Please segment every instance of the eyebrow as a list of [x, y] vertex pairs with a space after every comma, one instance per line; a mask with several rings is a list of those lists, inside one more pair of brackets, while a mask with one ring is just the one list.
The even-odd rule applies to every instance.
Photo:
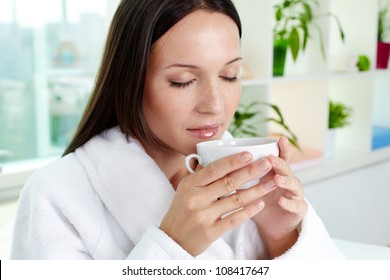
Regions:
[[[200, 69], [200, 67], [196, 65], [186, 64], [177, 63], [170, 65], [166, 67], [166, 69], [168, 68], [177, 67], [188, 68], [192, 69], [196, 69], [196, 70]], [[242, 57], [238, 57], [230, 61], [229, 61], [224, 65], [226, 66], [235, 62], [243, 59]]]

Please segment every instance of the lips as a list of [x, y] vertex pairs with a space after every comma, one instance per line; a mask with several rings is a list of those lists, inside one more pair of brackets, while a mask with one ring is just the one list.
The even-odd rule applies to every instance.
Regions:
[[217, 124], [213, 125], [207, 125], [195, 128], [186, 129], [193, 135], [193, 136], [202, 139], [208, 139], [214, 137], [218, 132], [221, 125], [220, 124]]

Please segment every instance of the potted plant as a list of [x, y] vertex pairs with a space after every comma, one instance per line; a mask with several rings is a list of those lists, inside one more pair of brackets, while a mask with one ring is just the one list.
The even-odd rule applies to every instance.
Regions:
[[287, 49], [290, 49], [294, 63], [297, 59], [300, 51], [304, 51], [306, 48], [308, 40], [310, 37], [312, 28], [316, 29], [319, 35], [321, 52], [325, 60], [326, 56], [321, 27], [317, 24], [316, 20], [321, 17], [325, 16], [329, 16], [335, 19], [339, 29], [341, 39], [344, 43], [345, 36], [338, 18], [333, 13], [325, 13], [314, 16], [312, 12], [313, 8], [313, 5], [320, 5], [316, 0], [284, 0], [274, 6], [275, 13], [274, 38], [273, 76], [283, 76], [287, 51]]
[[260, 135], [254, 126], [247, 122], [259, 114], [261, 112], [253, 110], [254, 106], [261, 104], [269, 106], [276, 114], [278, 118], [267, 118], [263, 121], [268, 121], [273, 122], [277, 124], [283, 128], [286, 132], [285, 136], [289, 139], [290, 143], [299, 150], [301, 150], [299, 145], [297, 136], [293, 133], [286, 123], [279, 107], [273, 104], [266, 103], [260, 102], [253, 102], [247, 105], [239, 104], [229, 128], [230, 133], [235, 137], [247, 137], [266, 136], [264, 135]]
[[334, 147], [335, 146], [336, 130], [344, 127], [350, 124], [350, 120], [352, 113], [352, 108], [340, 102], [335, 102], [330, 100], [328, 105], [329, 111], [328, 122], [327, 145], [326, 151], [326, 155], [329, 156], [333, 155]]
[[369, 57], [366, 55], [360, 55], [357, 57], [357, 61], [356, 66], [357, 67], [359, 71], [363, 72], [365, 71], [369, 71], [370, 69], [370, 65], [371, 65]]
[[388, 68], [388, 64], [390, 53], [390, 43], [386, 42], [385, 41], [390, 32], [390, 26], [386, 18], [388, 14], [389, 8], [388, 6], [381, 5], [383, 6], [379, 9], [378, 18], [377, 49], [377, 69], [386, 69]]

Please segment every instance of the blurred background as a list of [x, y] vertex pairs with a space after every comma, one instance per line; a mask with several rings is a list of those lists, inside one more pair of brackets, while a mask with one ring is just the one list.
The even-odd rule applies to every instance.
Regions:
[[26, 0], [2, 0], [0, 5], [0, 119], [1, 127], [0, 148], [2, 152], [0, 161], [9, 163], [29, 159], [51, 156], [57, 156], [68, 142], [79, 119], [90, 93], [99, 63], [108, 25], [118, 1], [96, 0], [85, 0], [81, 1], [71, 0], [30, 1]]

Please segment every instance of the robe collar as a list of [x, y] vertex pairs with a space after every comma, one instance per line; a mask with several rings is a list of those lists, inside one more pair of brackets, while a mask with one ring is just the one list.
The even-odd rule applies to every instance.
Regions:
[[152, 158], [148, 155], [139, 141], [133, 138], [127, 139], [117, 126], [103, 132], [93, 138], [82, 147], [81, 150], [76, 152], [83, 153], [84, 162], [87, 157], [90, 161], [84, 165], [91, 179], [93, 187], [106, 207], [119, 224], [124, 232], [134, 244], [138, 243], [142, 236], [151, 225], [158, 227], [162, 219], [169, 208], [175, 193], [173, 187], [168, 180], [165, 175]]

